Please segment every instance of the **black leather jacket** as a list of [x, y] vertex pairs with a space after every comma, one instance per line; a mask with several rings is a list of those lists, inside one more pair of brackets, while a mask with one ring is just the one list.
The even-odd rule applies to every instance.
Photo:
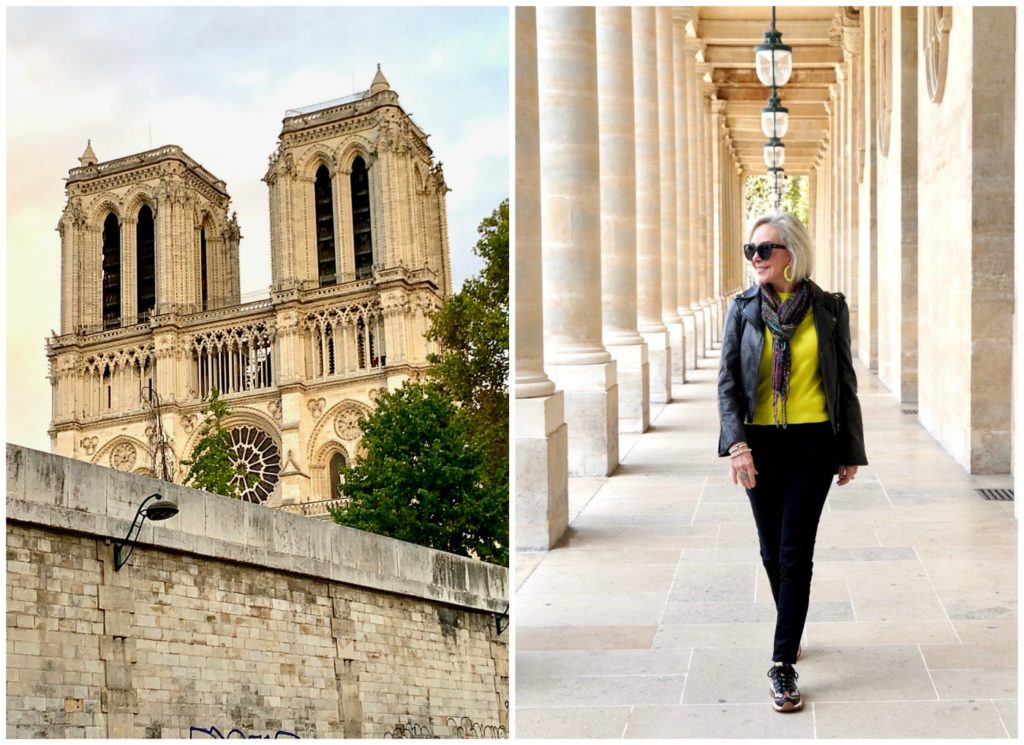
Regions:
[[[838, 465], [866, 465], [862, 418], [857, 392], [857, 382], [852, 363], [848, 307], [842, 293], [827, 293], [811, 281], [813, 317], [818, 339], [819, 362], [828, 412], [837, 443]], [[721, 429], [718, 455], [727, 456], [730, 445], [746, 439], [744, 423], [753, 420], [757, 397], [758, 378], [764, 343], [764, 324], [761, 317], [760, 287], [755, 285], [735, 298], [729, 307], [724, 326], [718, 389]]]

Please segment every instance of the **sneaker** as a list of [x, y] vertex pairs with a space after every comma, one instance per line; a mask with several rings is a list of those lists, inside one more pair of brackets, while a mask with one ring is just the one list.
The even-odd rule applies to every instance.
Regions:
[[796, 711], [802, 707], [802, 701], [795, 682], [799, 676], [791, 664], [786, 663], [782, 665], [772, 665], [767, 674], [771, 681], [771, 690], [774, 710], [782, 712]]

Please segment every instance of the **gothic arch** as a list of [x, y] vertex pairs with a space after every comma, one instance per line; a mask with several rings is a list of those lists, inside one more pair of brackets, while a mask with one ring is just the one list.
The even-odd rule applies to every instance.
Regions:
[[343, 145], [338, 151], [336, 161], [341, 171], [347, 174], [351, 172], [352, 164], [357, 157], [361, 157], [366, 165], [368, 171], [372, 170], [376, 158], [373, 154], [373, 147], [371, 142], [363, 137], [354, 137]]
[[135, 188], [126, 195], [122, 201], [125, 206], [124, 211], [125, 216], [132, 219], [137, 219], [138, 213], [143, 206], [149, 206], [155, 219], [157, 214], [157, 200], [151, 190], [146, 187], [140, 186]]
[[[230, 410], [223, 422], [225, 429], [230, 429], [241, 426], [251, 426], [262, 430], [269, 435], [280, 451], [282, 445], [280, 433], [276, 424], [270, 417], [251, 407], [241, 407]], [[197, 417], [196, 424], [186, 441], [182, 453], [183, 458], [190, 458], [192, 451], [199, 439], [203, 421]]]
[[[329, 440], [318, 449], [314, 460], [309, 463], [309, 470], [312, 481], [311, 488], [311, 494], [326, 500], [337, 496], [330, 494], [330, 474], [328, 468], [333, 457], [337, 454], [341, 454], [346, 464], [353, 464], [353, 453], [341, 443], [335, 440]], [[310, 501], [319, 501], [315, 499]]]
[[[372, 407], [366, 403], [355, 399], [344, 399], [331, 406], [320, 418], [316, 423], [312, 431], [306, 455], [308, 464], [314, 463], [326, 444], [317, 445], [326, 428], [328, 428], [325, 436], [327, 445], [332, 441], [340, 442], [341, 438], [334, 429], [335, 420], [346, 409], [358, 410], [361, 415], [367, 415], [372, 411]], [[347, 457], [352, 454], [346, 453]]]
[[303, 155], [299, 163], [297, 168], [300, 178], [311, 180], [315, 178], [317, 171], [321, 165], [326, 166], [332, 179], [337, 175], [337, 168], [335, 154], [328, 148], [322, 145], [317, 145], [312, 148]]
[[129, 473], [133, 472], [136, 467], [144, 467], [152, 462], [152, 450], [139, 439], [125, 435], [117, 435], [97, 451], [91, 462], [96, 465], [108, 466]]
[[123, 209], [120, 200], [116, 200], [108, 195], [104, 194], [92, 201], [86, 211], [88, 215], [88, 224], [92, 226], [102, 227], [108, 213], [115, 214], [120, 224], [123, 220]]

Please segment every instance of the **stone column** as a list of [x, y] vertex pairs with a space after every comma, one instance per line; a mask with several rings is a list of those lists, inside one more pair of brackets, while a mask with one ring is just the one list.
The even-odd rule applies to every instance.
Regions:
[[656, 32], [656, 10], [652, 7], [633, 7], [632, 16], [635, 138], [638, 328], [648, 347], [650, 383], [650, 399], [652, 403], [665, 403], [671, 400], [671, 351], [668, 330], [661, 317], [661, 245], [660, 150]]
[[699, 39], [691, 37], [687, 39], [687, 53], [685, 57], [685, 73], [690, 84], [687, 88], [689, 99], [687, 109], [689, 154], [688, 168], [691, 182], [694, 186], [690, 196], [690, 214], [695, 216], [689, 228], [689, 239], [691, 244], [689, 293], [690, 309], [694, 316], [695, 338], [696, 348], [693, 355], [695, 365], [698, 358], [707, 355], [700, 341], [704, 338], [704, 318], [700, 305], [702, 278], [701, 274], [702, 232], [703, 216], [707, 206], [706, 196], [700, 186], [703, 182], [700, 153], [700, 106], [702, 81], [697, 70], [697, 57], [702, 58], [702, 45]]
[[694, 272], [693, 254], [698, 248], [691, 240], [690, 226], [698, 217], [691, 209], [691, 196], [697, 185], [691, 181], [690, 174], [693, 155], [690, 149], [691, 137], [688, 111], [689, 99], [689, 90], [694, 84], [692, 77], [686, 74], [686, 58], [688, 54], [686, 39], [686, 24], [691, 20], [693, 13], [692, 8], [673, 8], [673, 65], [676, 72], [674, 101], [676, 158], [677, 208], [677, 310], [682, 320], [684, 332], [684, 379], [686, 368], [695, 369], [697, 365], [696, 322], [692, 307], [691, 288]]
[[660, 155], [662, 276], [662, 318], [669, 330], [671, 350], [673, 380], [684, 383], [685, 367], [683, 363], [685, 341], [683, 323], [678, 313], [677, 294], [677, 264], [678, 260], [676, 198], [677, 199], [674, 96], [675, 90], [675, 72], [673, 65], [672, 8], [660, 7], [656, 10]]
[[618, 465], [618, 396], [616, 365], [602, 343], [599, 160], [595, 22], [594, 7], [537, 8], [537, 38], [540, 150], [542, 267], [545, 284], [544, 301], [545, 353], [555, 384], [565, 392], [565, 416], [569, 429], [569, 474], [577, 476], [606, 476]]
[[726, 213], [724, 180], [726, 170], [723, 166], [725, 147], [721, 138], [723, 127], [723, 116], [726, 104], [723, 100], [712, 100], [711, 119], [712, 125], [710, 129], [711, 137], [713, 200], [714, 207], [713, 224], [714, 229], [708, 271], [710, 323], [708, 329], [707, 343], [709, 348], [718, 341], [718, 331], [721, 321], [719, 301], [722, 295], [721, 257], [723, 249]]
[[[715, 212], [714, 145], [719, 134], [712, 126], [712, 105], [715, 100], [715, 85], [707, 81], [703, 85], [703, 107], [701, 111], [701, 142], [703, 146], [703, 172], [705, 172], [705, 192], [707, 196], [708, 213], [704, 216], [708, 231], [700, 256], [700, 311], [703, 316], [703, 336], [697, 342], [700, 346], [702, 357], [707, 357], [711, 344], [711, 327], [715, 321], [712, 298], [712, 273], [715, 238]], [[709, 66], [704, 72], [712, 71]]]
[[540, 191], [538, 115], [536, 10], [532, 7], [517, 7], [516, 12], [516, 190], [515, 199], [516, 323], [515, 438], [516, 460], [516, 542], [519, 549], [549, 549], [558, 541], [568, 525], [568, 443], [564, 412], [564, 397], [545, 373], [543, 362], [543, 310], [541, 256]]
[[604, 342], [617, 364], [619, 391], [619, 429], [624, 432], [644, 432], [649, 426], [650, 395], [647, 347], [637, 328], [636, 185], [631, 12], [629, 6], [596, 8], [597, 71], [600, 157], [601, 264]]

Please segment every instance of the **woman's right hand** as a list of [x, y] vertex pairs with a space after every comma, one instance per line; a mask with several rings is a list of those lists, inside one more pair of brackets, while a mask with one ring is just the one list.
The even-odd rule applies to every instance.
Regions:
[[738, 484], [747, 489], [753, 489], [756, 485], [756, 475], [757, 473], [752, 455], [749, 451], [730, 457], [731, 476], [734, 484]]

